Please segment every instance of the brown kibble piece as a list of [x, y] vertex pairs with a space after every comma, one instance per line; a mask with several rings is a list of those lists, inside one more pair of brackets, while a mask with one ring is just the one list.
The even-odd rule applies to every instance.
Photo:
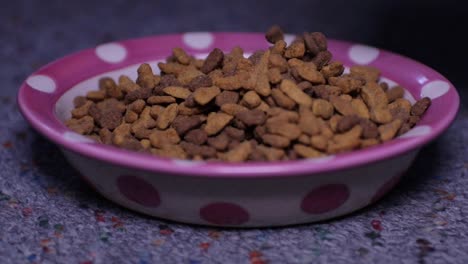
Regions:
[[398, 119], [395, 120], [387, 124], [379, 126], [378, 130], [379, 130], [380, 135], [380, 139], [384, 142], [385, 142], [393, 138], [394, 138], [398, 131], [401, 127], [402, 123], [402, 121]]
[[173, 120], [172, 125], [180, 136], [184, 135], [186, 132], [199, 126], [202, 124], [202, 120], [199, 116], [195, 115], [193, 116], [178, 116]]
[[264, 143], [272, 146], [278, 148], [284, 148], [288, 147], [290, 143], [290, 139], [286, 137], [280, 135], [270, 134], [265, 134], [261, 136], [261, 137]]
[[83, 117], [87, 115], [90, 108], [93, 104], [93, 102], [86, 100], [85, 103], [80, 106], [73, 109], [71, 113], [73, 118], [77, 118], [78, 119]]
[[430, 105], [431, 105], [431, 99], [427, 97], [424, 97], [416, 102], [412, 107], [411, 110], [411, 115], [416, 116], [422, 116]]
[[302, 133], [302, 132], [298, 125], [287, 123], [273, 122], [269, 122], [266, 124], [266, 128], [269, 133], [280, 135], [286, 137], [291, 140], [294, 140], [298, 138]]
[[138, 77], [136, 81], [136, 82], [139, 86], [143, 88], [152, 89], [154, 88], [156, 84], [154, 76], [152, 69], [149, 64], [145, 63], [144, 63], [139, 66], [139, 67], [137, 71], [138, 73]]
[[310, 138], [309, 136], [305, 134], [301, 134], [297, 140], [299, 141], [297, 142], [307, 145], [311, 144], [310, 143]]
[[233, 139], [241, 141], [245, 139], [245, 134], [244, 130], [239, 129], [229, 126], [225, 128], [224, 131], [231, 139]]
[[361, 148], [365, 148], [369, 147], [374, 146], [380, 143], [381, 142], [377, 139], [373, 138], [369, 139], [367, 139], [361, 140]]
[[325, 83], [325, 79], [322, 74], [318, 71], [316, 65], [311, 63], [303, 63], [303, 64], [296, 67], [294, 68], [296, 69], [299, 76], [313, 84], [323, 84]]
[[270, 65], [272, 68], [276, 68], [282, 73], [286, 72], [288, 69], [288, 63], [285, 58], [284, 58], [279, 54], [272, 54], [274, 53], [270, 54], [269, 61]]
[[387, 90], [386, 93], [388, 100], [389, 103], [391, 103], [398, 99], [403, 98], [404, 94], [404, 90], [401, 86], [397, 86]]
[[220, 134], [214, 137], [209, 137], [207, 140], [208, 145], [209, 145], [217, 150], [221, 151], [226, 149], [229, 143], [229, 137], [224, 133], [220, 133]]
[[273, 26], [269, 28], [265, 35], [266, 40], [274, 45], [277, 41], [285, 39], [283, 33], [281, 29], [278, 25], [273, 25]]
[[240, 112], [246, 111], [250, 110], [249, 109], [245, 107], [238, 104], [228, 103], [226, 103], [221, 106], [221, 110], [226, 113], [233, 116]]
[[353, 78], [349, 76], [343, 76], [339, 77], [331, 77], [328, 79], [330, 84], [341, 88], [342, 93], [347, 94], [351, 93], [352, 92], [359, 91], [362, 86], [364, 85], [364, 81], [360, 79]]
[[312, 105], [312, 99], [300, 89], [297, 86], [293, 81], [289, 80], [283, 80], [281, 83], [280, 88], [283, 93], [284, 91], [284, 93], [298, 104], [302, 104], [303, 105], [308, 106]]
[[392, 121], [393, 117], [387, 107], [383, 107], [385, 108], [377, 108], [371, 109], [370, 114], [370, 119], [375, 122], [380, 124], [384, 124], [389, 122]]
[[221, 93], [220, 89], [219, 88], [215, 86], [210, 86], [212, 87], [203, 87], [199, 88], [193, 93], [194, 99], [199, 105], [205, 105], [212, 101], [215, 97]]
[[268, 161], [275, 161], [283, 159], [283, 158], [285, 155], [285, 151], [282, 149], [275, 148], [271, 147], [267, 147], [262, 145], [260, 145], [255, 148], [256, 149], [257, 149], [265, 156]]
[[139, 86], [131, 80], [128, 76], [122, 75], [121, 75], [118, 80], [119, 86], [121, 89], [123, 91], [127, 93], [133, 92], [134, 91], [141, 88]]
[[323, 77], [327, 79], [331, 77], [336, 77], [342, 75], [344, 71], [344, 67], [342, 63], [337, 61], [336, 61], [322, 67], [322, 68], [320, 72], [322, 73]]
[[147, 103], [152, 105], [157, 104], [168, 104], [175, 103], [176, 101], [176, 99], [174, 97], [170, 96], [151, 96], [147, 99]]
[[368, 119], [370, 118], [370, 114], [368, 109], [366, 105], [363, 101], [363, 100], [359, 98], [357, 99], [352, 99], [351, 104], [351, 105], [355, 112], [359, 117]]
[[93, 131], [94, 127], [94, 119], [89, 116], [85, 116], [79, 119], [71, 119], [67, 120], [66, 125], [69, 128], [75, 132], [84, 135], [89, 134]]
[[314, 32], [310, 33], [304, 33], [303, 36], [304, 42], [308, 52], [312, 55], [317, 55], [319, 52], [328, 50], [327, 49], [327, 40], [324, 34], [320, 32]]
[[149, 98], [152, 94], [152, 89], [150, 88], [139, 88], [137, 89], [127, 93], [125, 96], [125, 101], [129, 103], [139, 99], [147, 100], [145, 99]]
[[272, 68], [268, 70], [268, 78], [270, 83], [275, 84], [280, 83], [282, 79], [281, 72], [279, 68]]
[[[326, 85], [316, 85], [318, 86], [313, 86], [311, 90], [317, 97], [327, 100], [330, 100], [330, 96], [337, 96], [341, 95], [341, 88], [340, 88], [336, 86]], [[306, 89], [305, 92], [307, 92]]]
[[310, 145], [314, 148], [321, 151], [325, 151], [327, 148], [328, 142], [328, 138], [322, 135], [315, 135], [317, 136], [312, 136], [310, 139]]
[[213, 85], [213, 82], [210, 76], [206, 75], [200, 75], [192, 79], [188, 85], [189, 88], [192, 92], [201, 87], [209, 87]]
[[237, 92], [229, 91], [224, 91], [217, 95], [215, 100], [215, 104], [220, 107], [225, 104], [229, 103], [230, 104], [237, 104], [237, 103], [239, 99], [239, 95]]
[[375, 138], [379, 136], [379, 132], [377, 127], [374, 123], [367, 119], [362, 119], [361, 118], [360, 125], [363, 129], [361, 137], [365, 139]]
[[172, 128], [170, 128], [166, 130], [154, 130], [150, 133], [149, 138], [150, 141], [152, 146], [159, 149], [164, 148], [164, 145], [174, 145], [179, 143], [180, 142], [180, 138], [177, 132]]
[[350, 116], [345, 116], [339, 120], [336, 126], [336, 131], [339, 133], [343, 133], [348, 131], [356, 125], [360, 123], [361, 120], [362, 119], [355, 115], [348, 115]]
[[174, 103], [175, 104], [172, 104], [167, 107], [160, 113], [156, 122], [156, 126], [160, 129], [165, 129], [170, 125], [177, 115], [178, 111], [178, 105]]
[[279, 89], [273, 89], [271, 95], [277, 105], [289, 110], [293, 109], [296, 105], [295, 101], [291, 99], [291, 98], [287, 96]]
[[201, 68], [201, 72], [205, 73], [206, 74], [221, 66], [222, 62], [223, 62], [224, 54], [220, 49], [216, 48], [214, 50], [210, 52], [203, 65]]
[[117, 99], [121, 99], [123, 96], [122, 90], [121, 89], [112, 78], [106, 77], [99, 79], [99, 87], [100, 89], [105, 91], [107, 96], [110, 97], [116, 98]]
[[304, 56], [305, 50], [305, 46], [303, 41], [294, 41], [293, 43], [286, 48], [284, 55], [287, 58], [300, 58]]
[[300, 114], [298, 125], [302, 132], [303, 132], [309, 135], [315, 135], [320, 133], [321, 131], [321, 127], [319, 119], [310, 111], [302, 111]]
[[99, 136], [102, 143], [107, 144], [112, 144], [112, 132], [108, 131], [110, 130], [103, 128], [99, 130]]
[[266, 120], [266, 117], [265, 112], [262, 111], [257, 109], [253, 109], [255, 110], [251, 110], [241, 111], [236, 113], [235, 116], [238, 119], [244, 124], [247, 126], [260, 125], [264, 124]]
[[233, 118], [233, 116], [223, 113], [212, 113], [208, 115], [206, 126], [204, 128], [208, 135], [212, 135], [216, 134], [224, 128]]
[[129, 137], [131, 132], [131, 125], [129, 124], [121, 124], [117, 128], [116, 127], [112, 133], [112, 142], [113, 144], [118, 146], [122, 145], [125, 140], [125, 138]]
[[321, 51], [310, 61], [316, 65], [318, 70], [321, 70], [324, 66], [328, 64], [332, 58], [332, 53], [327, 50], [325, 51]]
[[73, 104], [75, 108], [78, 108], [82, 106], [88, 101], [85, 96], [78, 96], [73, 99]]
[[132, 123], [136, 121], [138, 119], [139, 115], [133, 111], [129, 110], [128, 109], [124, 116], [124, 119], [126, 123]]
[[186, 141], [197, 145], [201, 145], [205, 143], [208, 138], [208, 136], [206, 132], [204, 130], [200, 129], [195, 129], [190, 131], [185, 135], [184, 140]]
[[283, 40], [278, 40], [271, 48], [271, 53], [282, 55], [284, 54], [284, 51], [287, 45], [287, 43]]
[[141, 99], [139, 99], [132, 102], [132, 103], [128, 105], [127, 109], [136, 113], [139, 114], [142, 112], [146, 105], [145, 101]]

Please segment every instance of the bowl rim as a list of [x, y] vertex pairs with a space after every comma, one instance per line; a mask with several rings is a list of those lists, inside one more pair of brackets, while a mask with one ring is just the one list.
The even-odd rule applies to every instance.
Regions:
[[[50, 140], [61, 147], [78, 154], [91, 158], [121, 166], [153, 172], [188, 176], [222, 178], [251, 178], [280, 177], [317, 174], [357, 167], [395, 157], [410, 151], [415, 151], [427, 144], [443, 133], [455, 119], [459, 106], [459, 96], [453, 85], [443, 76], [433, 69], [417, 61], [383, 49], [379, 49], [380, 53], [397, 61], [420, 69], [437, 77], [450, 85], [451, 99], [449, 103], [443, 103], [443, 109], [436, 109], [445, 113], [442, 118], [433, 123], [431, 131], [425, 135], [417, 137], [395, 139], [377, 146], [316, 159], [305, 159], [290, 161], [266, 162], [231, 163], [214, 161], [206, 162], [201, 162], [185, 160], [177, 160], [153, 156], [148, 154], [134, 152], [102, 144], [71, 141], [63, 137], [63, 132], [41, 121], [45, 111], [55, 111], [55, 105], [63, 94], [74, 86], [68, 86], [62, 94], [54, 96], [54, 104], [48, 109], [35, 110], [27, 99], [27, 94], [31, 88], [26, 79], [22, 84], [18, 92], [17, 101], [20, 111], [33, 128]], [[156, 41], [161, 38], [174, 38], [181, 39], [187, 34], [199, 34], [199, 32], [192, 32], [188, 33], [166, 34], [124, 40], [117, 42], [122, 45]], [[264, 37], [263, 33], [243, 32], [215, 32], [202, 34], [209, 34], [216, 39], [222, 39], [223, 37], [252, 38], [258, 41]], [[42, 67], [30, 75], [40, 74], [43, 70], [53, 66], [55, 67], [66, 60], [77, 59], [85, 53], [94, 53], [95, 47], [79, 51], [58, 59]], [[369, 46], [329, 38], [329, 43], [346, 46], [359, 45], [369, 47]], [[56, 126], [66, 127], [55, 115]], [[115, 69], [123, 68], [135, 64], [126, 62]], [[85, 80], [102, 73], [94, 71]], [[209, 51], [207, 46], [204, 52]], [[192, 51], [201, 53], [201, 50]], [[427, 112], [421, 121], [426, 118]]]

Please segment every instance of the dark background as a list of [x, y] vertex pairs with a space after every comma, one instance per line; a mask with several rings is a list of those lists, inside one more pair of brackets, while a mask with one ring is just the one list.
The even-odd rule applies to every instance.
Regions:
[[196, 1], [190, 0], [176, 1], [130, 1], [126, 0], [112, 1], [2, 1], [0, 12], [0, 22], [1, 64], [0, 79], [3, 87], [0, 91], [1, 95], [14, 95], [21, 82], [38, 67], [48, 62], [78, 50], [95, 46], [100, 43], [155, 34], [190, 31], [264, 31], [273, 23], [281, 25], [286, 32], [299, 33], [305, 31], [323, 31], [328, 37], [364, 43], [397, 52], [420, 61], [436, 69], [452, 81], [462, 94], [462, 100], [466, 99], [467, 79], [465, 75], [468, 43], [465, 37], [468, 13], [462, 1], [407, 1], [403, 0], [383, 1], [368, 0], [352, 1], [320, 1], [316, 0], [302, 1]]

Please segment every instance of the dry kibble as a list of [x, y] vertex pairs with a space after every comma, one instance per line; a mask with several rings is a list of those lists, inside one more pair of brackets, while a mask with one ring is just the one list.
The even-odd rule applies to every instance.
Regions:
[[181, 48], [175, 47], [165, 62], [158, 63], [159, 71], [154, 71], [148, 63], [139, 65], [135, 81], [122, 74], [117, 81], [109, 77], [99, 78], [96, 89], [74, 99], [70, 119], [64, 122], [70, 129], [100, 143], [113, 145], [121, 148], [169, 158], [198, 160], [236, 162], [255, 161], [260, 162], [320, 157], [379, 145], [407, 132], [417, 124], [431, 103], [430, 98], [423, 98], [414, 104], [404, 98], [405, 90], [399, 86], [390, 87], [386, 82], [379, 82], [381, 72], [374, 67], [363, 65], [351, 66], [349, 73], [344, 74], [345, 66], [339, 61], [331, 62], [332, 54], [328, 49], [327, 38], [321, 32], [305, 32], [287, 45], [282, 30], [277, 26], [272, 26], [264, 37], [272, 44], [268, 49], [254, 51], [248, 58], [240, 47], [234, 47], [228, 54], [215, 47], [204, 60], [191, 56]]
[[208, 135], [212, 135], [216, 134], [224, 128], [233, 118], [233, 117], [234, 116], [223, 113], [213, 113], [209, 115], [208, 116], [206, 125], [204, 128]]
[[193, 97], [195, 101], [196, 102], [200, 105], [205, 105], [211, 101], [218, 95], [222, 92], [220, 90], [219, 88], [215, 86], [210, 86], [212, 87], [203, 87], [199, 88], [193, 93]]
[[312, 99], [300, 89], [297, 86], [293, 81], [289, 80], [283, 80], [281, 83], [280, 88], [282, 92], [283, 92], [294, 101], [298, 104], [300, 104], [308, 106], [312, 105]]

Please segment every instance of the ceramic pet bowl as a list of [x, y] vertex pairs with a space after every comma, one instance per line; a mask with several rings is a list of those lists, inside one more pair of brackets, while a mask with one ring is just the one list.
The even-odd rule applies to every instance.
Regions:
[[[97, 87], [99, 78], [105, 76], [116, 78], [123, 73], [135, 79], [138, 65], [148, 61], [155, 71], [157, 62], [165, 59], [174, 47], [180, 47], [199, 57], [205, 57], [215, 46], [227, 51], [239, 44], [248, 53], [268, 46], [263, 34], [251, 33], [187, 33], [172, 35], [156, 36], [105, 44], [67, 56], [45, 66], [27, 78], [20, 88], [18, 102], [24, 117], [40, 133], [59, 146], [69, 161], [97, 191], [107, 198], [130, 209], [153, 216], [188, 223], [208, 225], [250, 227], [274, 226], [313, 222], [347, 214], [377, 201], [395, 185], [411, 164], [420, 149], [441, 134], [453, 121], [459, 105], [459, 98], [455, 89], [447, 79], [432, 69], [410, 59], [372, 47], [333, 40], [329, 40], [329, 49], [334, 55], [334, 60], [342, 61], [347, 66], [358, 64], [375, 66], [381, 70], [385, 80], [391, 85], [400, 84], [408, 90], [404, 96], [412, 102], [426, 96], [432, 98], [432, 105], [417, 126], [405, 134], [387, 143], [366, 149], [324, 158], [282, 162], [244, 163], [240, 164], [212, 163], [165, 159], [124, 150], [94, 142], [67, 129], [63, 122], [69, 117], [73, 98]], [[287, 36], [286, 42], [292, 41], [293, 36]]]

